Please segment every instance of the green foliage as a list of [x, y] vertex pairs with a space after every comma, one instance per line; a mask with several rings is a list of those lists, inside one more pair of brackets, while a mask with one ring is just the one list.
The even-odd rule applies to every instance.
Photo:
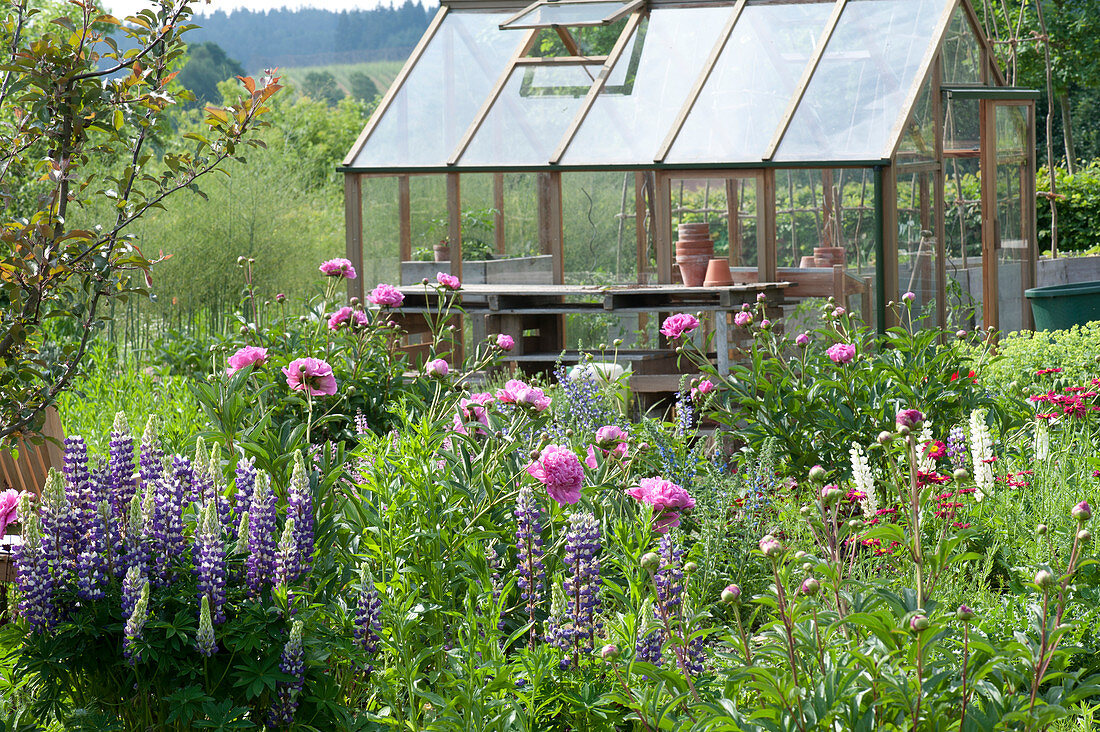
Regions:
[[[273, 79], [245, 82], [246, 96], [234, 108], [209, 110], [202, 126], [189, 134], [186, 144], [158, 159], [151, 148], [165, 129], [165, 114], [175, 101], [164, 91], [185, 48], [181, 35], [191, 14], [190, 2], [182, 1], [143, 11], [121, 30], [139, 50], [123, 52], [96, 28], [96, 23], [120, 24], [115, 19], [95, 13], [92, 3], [83, 7], [78, 20], [61, 16], [38, 38], [24, 36], [26, 18], [33, 15], [26, 2], [8, 3], [0, 21], [0, 33], [7, 70], [0, 85], [0, 118], [12, 121], [0, 134], [0, 147], [6, 160], [0, 180], [5, 199], [0, 248], [0, 390], [6, 395], [0, 414], [0, 440], [35, 427], [42, 410], [54, 401], [79, 370], [92, 336], [103, 322], [102, 304], [147, 291], [151, 260], [138, 248], [132, 225], [174, 193], [186, 189], [198, 191], [198, 180], [253, 144], [252, 132], [279, 86]], [[62, 322], [46, 343], [43, 323], [49, 318]]]
[[187, 61], [176, 77], [176, 82], [193, 93], [195, 99], [188, 105], [201, 107], [206, 104], [219, 104], [222, 100], [222, 95], [219, 90], [219, 83], [245, 75], [245, 71], [238, 61], [229, 58], [221, 47], [211, 41], [190, 46]]
[[[754, 338], [744, 363], [733, 364], [729, 378], [719, 377], [708, 363], [701, 366], [728, 388], [723, 390], [716, 419], [732, 428], [745, 418], [749, 421], [741, 432], [751, 447], [759, 451], [767, 439], [777, 440], [780, 452], [787, 455], [796, 474], [815, 464], [845, 465], [852, 441], [869, 446], [881, 431], [892, 429], [895, 415], [901, 409], [917, 407], [938, 426], [959, 424], [977, 406], [992, 410], [998, 418], [1009, 419], [1003, 404], [992, 402], [965, 374], [983, 369], [984, 352], [966, 353], [939, 346], [946, 332], [914, 322], [918, 316], [905, 307], [900, 316], [905, 327], [895, 327], [878, 337], [851, 314], [835, 315], [836, 306], [827, 302], [821, 310], [825, 326], [814, 332], [803, 347], [795, 344], [794, 335], [759, 328], [765, 313], [761, 305], [751, 326]], [[828, 350], [843, 346], [855, 349], [850, 362], [834, 361]]]
[[[1068, 252], [1092, 250], [1100, 244], [1100, 160], [1094, 160], [1071, 175], [1061, 167], [1055, 170], [1057, 195], [1058, 247], [1060, 252]], [[1037, 220], [1039, 248], [1048, 252], [1051, 247], [1051, 210], [1049, 198], [1041, 195], [1037, 199]], [[1038, 191], [1049, 193], [1050, 187], [1049, 175], [1041, 170], [1036, 180]]]
[[373, 102], [380, 92], [376, 83], [368, 74], [360, 70], [356, 70], [348, 73], [348, 84], [350, 91], [350, 95], [355, 99], [368, 103]]
[[[1100, 322], [1093, 322], [1083, 326], [1076, 326], [1064, 331], [1023, 331], [1009, 334], [1001, 338], [997, 346], [997, 354], [979, 374], [980, 384], [995, 394], [1025, 399], [1033, 394], [1042, 393], [1057, 385], [1087, 385], [1090, 378], [1096, 372], [1097, 344], [1100, 340]], [[1059, 369], [1058, 373], [1037, 373], [1055, 368]], [[977, 349], [970, 348], [969, 357], [974, 358]]]
[[345, 91], [338, 86], [335, 76], [331, 72], [325, 71], [309, 71], [305, 73], [303, 89], [306, 95], [315, 100], [323, 102], [329, 106], [333, 106], [346, 96]]

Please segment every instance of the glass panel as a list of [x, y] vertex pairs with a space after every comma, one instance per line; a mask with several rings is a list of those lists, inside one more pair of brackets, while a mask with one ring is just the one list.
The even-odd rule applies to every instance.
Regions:
[[747, 5], [734, 28], [732, 34], [666, 159], [667, 163], [711, 163], [760, 161], [813, 50], [817, 38], [833, 7], [831, 1], [781, 4]]
[[913, 85], [931, 43], [928, 33], [944, 10], [945, 0], [849, 0], [775, 156], [776, 161], [877, 159], [887, 154], [900, 109]]
[[897, 198], [899, 289], [891, 298], [898, 302], [904, 293], [911, 292], [916, 296], [910, 307], [914, 323], [920, 327], [930, 327], [936, 324], [935, 300], [936, 292], [935, 230], [932, 183], [932, 174], [927, 173], [899, 174], [897, 184]]
[[923, 86], [919, 95], [913, 112], [902, 131], [900, 144], [898, 148], [897, 159], [898, 164], [927, 162], [933, 160], [935, 155], [935, 122], [933, 118], [931, 80], [931, 75]]
[[508, 14], [451, 11], [404, 83], [351, 167], [387, 167], [443, 166], [473, 119], [521, 41], [517, 34], [500, 31], [497, 26]]
[[573, 3], [560, 0], [559, 1], [539, 4], [516, 19], [502, 26], [502, 28], [513, 29], [545, 27], [553, 25], [564, 26], [580, 26], [606, 24], [624, 9], [625, 3], [615, 1], [577, 2]]
[[512, 73], [505, 87], [460, 160], [463, 166], [521, 165], [545, 165], [582, 102], [599, 70], [600, 65], [567, 65], [563, 66], [530, 66], [518, 68]]
[[[566, 30], [582, 56], [606, 56], [611, 50], [621, 34], [628, 21], [628, 16], [624, 17], [608, 25], [581, 27], [571, 27]], [[575, 55], [573, 51], [569, 50], [556, 30], [547, 27], [538, 31], [536, 41], [526, 56], [536, 58], [543, 58]]]
[[981, 69], [981, 52], [980, 47], [962, 8], [960, 6], [954, 13], [942, 46], [943, 74], [943, 85], [962, 84], [983, 84]]
[[1008, 106], [996, 105], [995, 110], [998, 155], [997, 176], [997, 210], [999, 241], [998, 259], [999, 327], [1004, 332], [1018, 331], [1022, 326], [1024, 308], [1029, 307], [1023, 296], [1024, 275], [1030, 258], [1029, 235], [1024, 213], [1025, 189], [1029, 185], [1027, 160], [1023, 155], [1027, 138], [1027, 109], [1021, 106]]
[[981, 327], [981, 198], [978, 156], [969, 154], [961, 157], [948, 157], [944, 159], [945, 191], [945, 246], [947, 277], [947, 306], [952, 319], [949, 327], [970, 330]]
[[712, 47], [732, 11], [731, 7], [653, 9], [648, 23], [643, 23], [630, 41], [610, 74], [607, 84], [589, 112], [562, 160], [563, 164], [646, 164], [651, 162], [673, 123], [706, 59], [706, 51]]

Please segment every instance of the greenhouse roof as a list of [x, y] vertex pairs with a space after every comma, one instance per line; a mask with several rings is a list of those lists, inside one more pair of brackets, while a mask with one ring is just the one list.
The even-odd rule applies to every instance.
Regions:
[[[453, 0], [444, 4], [344, 162], [345, 172], [447, 172], [554, 169], [665, 168], [880, 164], [891, 159], [953, 18], [977, 49], [970, 21], [959, 22], [961, 0], [700, 0], [684, 4], [662, 0], [538, 0], [532, 4]], [[602, 32], [603, 45], [582, 43]]]

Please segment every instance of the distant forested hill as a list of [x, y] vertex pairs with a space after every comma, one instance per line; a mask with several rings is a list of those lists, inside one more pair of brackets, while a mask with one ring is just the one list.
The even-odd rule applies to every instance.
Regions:
[[248, 73], [254, 74], [265, 68], [311, 66], [385, 60], [404, 60], [426, 28], [435, 9], [407, 0], [404, 4], [359, 11], [336, 12], [317, 9], [258, 11], [239, 10], [229, 14], [222, 11], [194, 18], [200, 26], [187, 34], [189, 44], [211, 41], [221, 47], [229, 57], [240, 61]]

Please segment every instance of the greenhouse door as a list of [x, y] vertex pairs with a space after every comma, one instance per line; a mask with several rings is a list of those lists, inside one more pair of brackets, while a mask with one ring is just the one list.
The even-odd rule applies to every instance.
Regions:
[[985, 329], [991, 326], [1005, 333], [1032, 327], [1031, 313], [1023, 294], [1025, 289], [1034, 286], [1036, 261], [1034, 184], [1035, 170], [1032, 154], [1034, 135], [1034, 104], [1029, 100], [994, 98], [982, 98], [980, 102], [982, 281], [982, 322]]

